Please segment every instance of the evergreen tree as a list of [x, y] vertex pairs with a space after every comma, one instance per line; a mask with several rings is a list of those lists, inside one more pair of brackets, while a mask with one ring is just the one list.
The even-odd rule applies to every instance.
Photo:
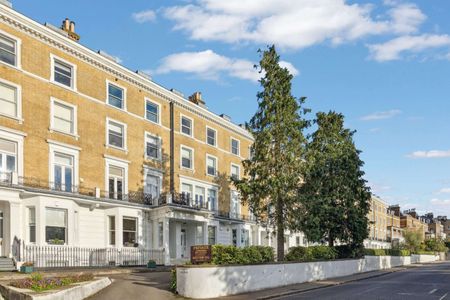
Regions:
[[305, 161], [307, 168], [303, 184], [300, 189], [299, 194], [300, 210], [297, 214], [298, 228], [304, 232], [310, 241], [319, 242], [328, 241], [329, 246], [333, 246], [336, 240], [357, 246], [361, 246], [364, 240], [368, 235], [368, 221], [367, 217], [370, 207], [371, 192], [363, 178], [364, 173], [361, 169], [364, 163], [359, 157], [360, 151], [356, 149], [353, 139], [354, 132], [344, 128], [344, 115], [333, 112], [327, 113], [318, 113], [315, 122], [319, 128], [311, 135], [311, 140], [307, 147]]
[[254, 140], [252, 147], [252, 157], [243, 162], [245, 177], [240, 180], [233, 179], [235, 185], [240, 192], [244, 203], [248, 203], [251, 211], [257, 216], [261, 216], [266, 225], [275, 228], [277, 235], [277, 257], [278, 261], [284, 260], [284, 230], [290, 228], [292, 223], [292, 209], [296, 201], [296, 195], [301, 182], [302, 158], [304, 151], [306, 140], [302, 132], [310, 124], [302, 117], [307, 111], [301, 108], [305, 98], [297, 99], [291, 95], [291, 81], [293, 77], [286, 68], [282, 68], [279, 64], [279, 57], [273, 45], [263, 52], [260, 64], [260, 71], [263, 75], [260, 81], [262, 89], [257, 95], [259, 108], [247, 125], [247, 129], [252, 133]]

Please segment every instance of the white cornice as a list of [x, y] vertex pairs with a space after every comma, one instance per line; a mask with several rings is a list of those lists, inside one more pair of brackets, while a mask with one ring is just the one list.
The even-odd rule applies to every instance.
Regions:
[[100, 69], [113, 75], [163, 99], [169, 102], [173, 102], [177, 105], [184, 108], [197, 115], [217, 124], [246, 138], [253, 141], [253, 138], [249, 132], [235, 124], [225, 120], [219, 116], [197, 105], [192, 103], [176, 94], [122, 66], [107, 59], [90, 49], [72, 40], [57, 33], [43, 25], [5, 6], [0, 5], [0, 21], [6, 23], [27, 34], [36, 38], [49, 45], [67, 53]]

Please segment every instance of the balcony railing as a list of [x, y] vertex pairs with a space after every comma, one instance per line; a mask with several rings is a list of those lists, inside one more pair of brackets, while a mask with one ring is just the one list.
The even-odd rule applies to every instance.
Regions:
[[192, 198], [191, 194], [183, 193], [163, 193], [157, 196], [141, 191], [129, 191], [125, 193], [101, 190], [97, 188], [89, 188], [81, 186], [61, 184], [31, 177], [16, 176], [16, 174], [9, 172], [0, 172], [0, 186], [18, 187], [30, 190], [36, 192], [42, 192], [56, 195], [96, 199], [111, 201], [122, 201], [130, 203], [151, 206], [159, 206], [169, 204], [191, 209], [200, 209], [212, 211], [216, 217], [238, 220], [255, 221], [255, 217], [251, 214], [247, 215], [228, 211], [215, 210], [211, 205], [209, 200], [199, 200]]
[[104, 191], [97, 188], [90, 188], [72, 185], [65, 185], [31, 177], [14, 176], [14, 173], [0, 172], [0, 186], [20, 187], [30, 189], [33, 191], [43, 192], [66, 196], [73, 196], [95, 198], [97, 199], [123, 201], [136, 204], [154, 206], [163, 204], [165, 201], [162, 196], [154, 196], [151, 194], [141, 191], [128, 191], [128, 193], [124, 193], [108, 191]]

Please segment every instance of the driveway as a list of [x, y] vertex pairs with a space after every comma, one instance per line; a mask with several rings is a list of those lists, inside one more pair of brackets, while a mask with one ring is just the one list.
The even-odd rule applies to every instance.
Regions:
[[142, 273], [121, 274], [108, 276], [114, 281], [111, 285], [98, 293], [88, 298], [90, 300], [103, 300], [126, 299], [153, 299], [157, 300], [176, 299], [183, 299], [185, 298], [173, 294], [169, 289], [171, 278], [171, 272], [144, 272]]

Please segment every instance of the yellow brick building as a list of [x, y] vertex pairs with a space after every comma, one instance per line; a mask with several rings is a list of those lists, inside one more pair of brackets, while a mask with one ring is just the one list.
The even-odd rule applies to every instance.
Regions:
[[390, 244], [387, 240], [388, 235], [387, 231], [388, 221], [387, 209], [388, 205], [384, 201], [378, 197], [372, 196], [370, 204], [370, 210], [367, 216], [369, 221], [369, 236], [364, 242], [365, 248], [389, 248]]
[[252, 214], [241, 203], [238, 194], [229, 183], [230, 176], [243, 176], [242, 160], [249, 156], [253, 137], [240, 126], [232, 123], [227, 116], [214, 114], [207, 109], [200, 93], [195, 93], [187, 99], [175, 91], [168, 90], [155, 83], [144, 73], [127, 69], [102, 52], [95, 52], [79, 43], [74, 23], [66, 19], [60, 29], [49, 24], [42, 25], [0, 3], [0, 209], [2, 237], [1, 255], [17, 255], [18, 243], [26, 244], [30, 254], [35, 246], [52, 245], [109, 248], [130, 248], [159, 250], [161, 262], [168, 264], [189, 258], [189, 247], [196, 244], [217, 243], [243, 245], [267, 243], [262, 239], [268, 234], [254, 222]]

